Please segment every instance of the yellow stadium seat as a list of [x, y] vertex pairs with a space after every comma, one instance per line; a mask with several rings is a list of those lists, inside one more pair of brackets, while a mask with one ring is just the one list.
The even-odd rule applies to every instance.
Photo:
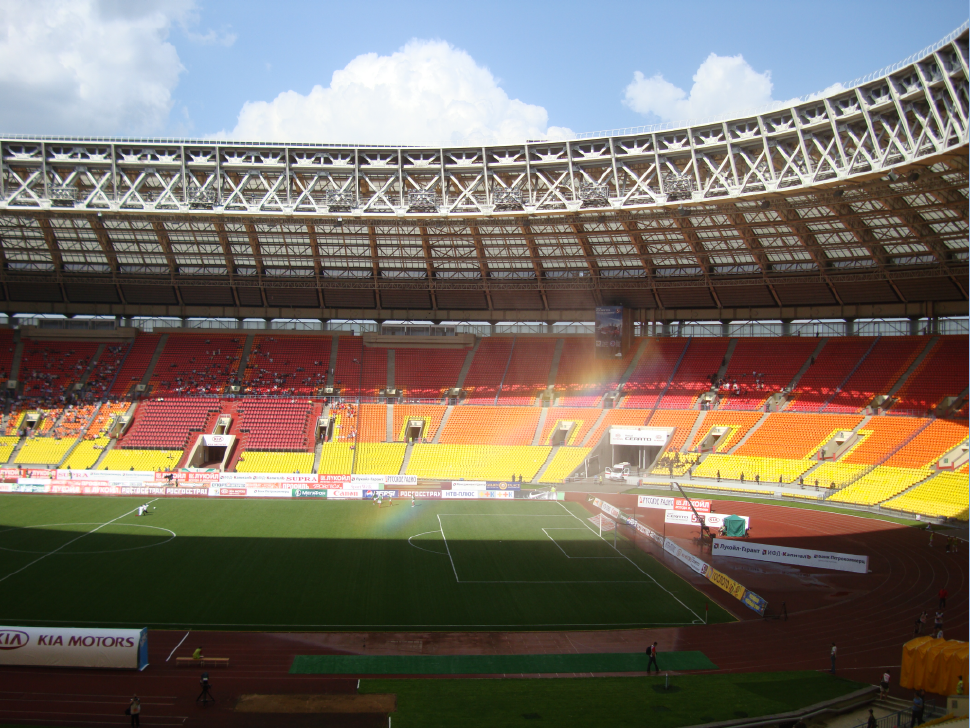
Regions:
[[39, 437], [32, 439], [28, 439], [17, 455], [14, 462], [20, 464], [56, 465], [60, 463], [71, 448], [77, 442], [77, 438], [64, 438], [60, 439]]
[[896, 495], [929, 475], [931, 471], [927, 468], [916, 469], [881, 466], [834, 493], [827, 499], [831, 501], [852, 503], [864, 505], [874, 505], [882, 502]]
[[19, 439], [17, 436], [0, 436], [0, 463], [5, 463], [9, 460], [16, 445]]
[[883, 504], [885, 507], [908, 511], [934, 517], [947, 517], [967, 521], [970, 504], [970, 491], [967, 473], [952, 473], [944, 472], [937, 475], [928, 481], [897, 497]]
[[532, 479], [548, 458], [551, 448], [546, 446], [452, 445], [418, 444], [413, 447], [406, 474], [424, 478], [455, 480], [463, 478], [467, 480], [508, 481], [514, 475], [528, 481]]
[[588, 455], [592, 448], [585, 447], [562, 447], [554, 456], [543, 474], [538, 479], [538, 483], [561, 483], [579, 466]]
[[91, 440], [84, 440], [78, 443], [76, 447], [71, 452], [62, 466], [64, 468], [69, 468], [73, 470], [82, 470], [90, 468], [94, 465], [101, 454], [110, 441], [106, 436]]
[[395, 475], [399, 473], [404, 458], [406, 447], [405, 443], [358, 443], [357, 448], [357, 455], [354, 472], [360, 474], [391, 474]]
[[108, 452], [100, 465], [99, 470], [133, 470], [149, 471], [173, 469], [177, 464], [183, 453], [179, 450], [156, 450], [120, 449], [116, 448]]
[[249, 451], [245, 451], [237, 462], [236, 471], [243, 473], [296, 473], [307, 474], [312, 472], [313, 466], [314, 454], [309, 452]]

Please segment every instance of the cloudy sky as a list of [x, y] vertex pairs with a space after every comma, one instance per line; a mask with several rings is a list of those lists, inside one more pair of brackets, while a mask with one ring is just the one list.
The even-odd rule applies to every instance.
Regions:
[[149, 136], [355, 143], [489, 143], [566, 137], [581, 132], [728, 115], [825, 90], [900, 60], [941, 38], [968, 18], [966, 0], [933, 0], [928, 12], [912, 13], [912, 3], [868, 0], [797, 2], [547, 2], [492, 0], [485, 3], [428, 2], [262, 2], [235, 0], [0, 0], [0, 133], [76, 135]]

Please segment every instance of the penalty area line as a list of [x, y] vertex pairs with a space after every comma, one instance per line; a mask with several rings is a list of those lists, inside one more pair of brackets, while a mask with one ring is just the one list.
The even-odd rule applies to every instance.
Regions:
[[[105, 527], [137, 511], [139, 506], [109, 521], [99, 525], [95, 528], [78, 536], [55, 549], [40, 556], [19, 569], [0, 578], [0, 583], [11, 577], [20, 573], [35, 564], [51, 555], [55, 554], [73, 543], [88, 535], [92, 534]], [[148, 502], [149, 504], [158, 500], [158, 498]]]

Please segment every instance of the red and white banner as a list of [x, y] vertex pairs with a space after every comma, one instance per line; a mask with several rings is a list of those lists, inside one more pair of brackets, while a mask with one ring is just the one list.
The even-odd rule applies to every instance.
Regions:
[[399, 497], [404, 498], [427, 499], [442, 499], [442, 490], [398, 490]]
[[363, 495], [363, 490], [359, 488], [344, 488], [342, 489], [328, 489], [327, 499], [361, 499]]
[[682, 511], [691, 511], [691, 502], [696, 510], [701, 513], [707, 513], [711, 511], [712, 501], [708, 500], [694, 499], [688, 500], [682, 497], [675, 497], [646, 496], [642, 495], [638, 497], [638, 508], [651, 508]]

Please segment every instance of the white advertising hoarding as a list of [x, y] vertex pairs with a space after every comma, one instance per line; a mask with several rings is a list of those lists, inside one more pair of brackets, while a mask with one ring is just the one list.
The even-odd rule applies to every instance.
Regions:
[[[672, 510], [665, 512], [665, 523], [669, 524], [688, 525], [699, 525], [699, 521], [693, 512], [676, 511]], [[705, 522], [710, 528], [719, 528], [723, 526], [723, 522], [726, 515], [718, 514], [703, 514]], [[746, 530], [748, 527], [750, 519], [746, 516], [738, 516], [744, 520]]]
[[235, 439], [235, 436], [231, 435], [220, 435], [206, 434], [202, 436], [203, 445], [210, 447], [227, 447], [231, 445]]
[[665, 429], [642, 427], [612, 427], [610, 431], [610, 445], [664, 446], [667, 442], [669, 431]]
[[747, 559], [858, 573], [868, 573], [868, 556], [787, 547], [749, 542], [715, 539], [712, 548], [712, 555]]
[[118, 629], [32, 627], [0, 626], [0, 665], [144, 669], [147, 665], [147, 630]]

